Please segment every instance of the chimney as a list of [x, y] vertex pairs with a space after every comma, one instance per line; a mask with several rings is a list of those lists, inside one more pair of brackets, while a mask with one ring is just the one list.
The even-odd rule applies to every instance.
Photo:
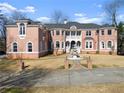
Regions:
[[64, 24], [67, 24], [67, 19], [64, 19]]

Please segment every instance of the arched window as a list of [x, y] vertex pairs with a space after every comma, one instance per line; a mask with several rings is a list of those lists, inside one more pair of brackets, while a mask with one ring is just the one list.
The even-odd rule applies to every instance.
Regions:
[[32, 52], [32, 43], [30, 41], [28, 44], [28, 52]]
[[109, 47], [107, 48], [112, 48], [112, 41], [108, 41], [107, 46]]
[[79, 40], [77, 43], [77, 47], [80, 47], [81, 43]]
[[21, 35], [25, 35], [25, 24], [23, 23], [21, 23], [20, 26], [19, 34]]
[[70, 44], [69, 41], [66, 41], [66, 47], [69, 47]]
[[13, 52], [17, 52], [18, 51], [17, 47], [18, 49], [17, 43], [13, 43]]
[[59, 48], [60, 46], [60, 45], [59, 41], [56, 41], [56, 48]]

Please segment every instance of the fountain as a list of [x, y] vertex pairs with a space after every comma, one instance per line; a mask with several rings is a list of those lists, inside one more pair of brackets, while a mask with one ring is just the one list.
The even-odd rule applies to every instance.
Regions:
[[86, 60], [87, 62], [87, 67], [88, 69], [92, 69], [92, 64], [90, 56], [89, 57], [85, 57], [85, 56], [81, 58], [79, 55], [79, 54], [76, 47], [75, 47], [71, 49], [69, 54], [66, 58], [65, 63], [65, 68], [68, 69], [69, 67], [69, 61], [72, 61], [73, 63], [71, 68], [78, 68], [76, 69], [81, 68], [85, 68], [81, 65], [80, 61], [82, 60]]

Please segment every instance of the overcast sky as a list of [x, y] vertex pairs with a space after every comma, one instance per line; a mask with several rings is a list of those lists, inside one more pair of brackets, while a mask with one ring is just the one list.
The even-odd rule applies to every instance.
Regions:
[[[27, 14], [27, 16], [34, 20], [36, 20], [44, 22], [50, 22], [51, 18], [51, 14], [56, 10], [60, 10], [66, 15], [69, 17], [69, 20], [74, 21], [76, 21], [82, 23], [95, 23], [100, 24], [105, 22], [105, 17], [106, 15], [103, 8], [104, 4], [104, 3], [108, 3], [106, 2], [110, 0], [0, 0], [0, 11], [1, 9], [3, 13], [7, 14], [7, 15], [12, 13], [14, 10], [19, 11]], [[118, 20], [124, 21], [124, 9], [121, 9], [119, 12]]]

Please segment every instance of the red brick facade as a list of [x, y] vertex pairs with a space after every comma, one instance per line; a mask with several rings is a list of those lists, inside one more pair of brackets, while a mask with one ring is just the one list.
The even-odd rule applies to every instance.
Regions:
[[58, 54], [69, 53], [69, 52], [72, 47], [76, 47], [79, 53], [100, 53], [104, 54], [113, 53], [117, 54], [117, 32], [115, 28], [113, 27], [102, 27], [96, 28], [98, 27], [90, 28], [92, 27], [86, 28], [82, 28], [82, 24], [78, 25], [63, 24], [59, 25], [54, 25], [50, 29], [48, 25], [43, 25], [37, 22], [35, 22], [28, 20], [19, 20], [14, 24], [10, 24], [6, 26], [7, 30], [6, 32], [7, 34], [7, 51], [8, 57], [13, 58], [38, 58], [47, 54], [50, 52], [56, 53]]

